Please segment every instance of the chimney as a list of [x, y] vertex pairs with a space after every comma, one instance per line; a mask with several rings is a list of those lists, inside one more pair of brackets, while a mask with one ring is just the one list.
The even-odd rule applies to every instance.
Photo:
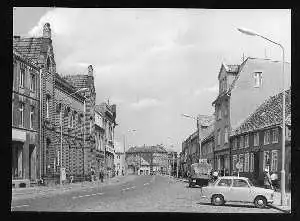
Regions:
[[93, 67], [94, 66], [90, 65], [88, 67], [88, 74], [89, 76], [93, 76]]
[[50, 24], [49, 23], [45, 23], [44, 27], [43, 28], [43, 37], [46, 38], [50, 38], [51, 40], [51, 31]]

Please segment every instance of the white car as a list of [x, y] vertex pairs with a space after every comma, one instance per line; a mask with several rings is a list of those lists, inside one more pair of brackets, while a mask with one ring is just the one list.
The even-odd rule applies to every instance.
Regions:
[[261, 208], [266, 207], [267, 204], [273, 204], [274, 190], [257, 187], [253, 186], [252, 182], [248, 178], [244, 177], [232, 176], [224, 176], [218, 178], [215, 182], [207, 186], [201, 188], [201, 195], [203, 198], [210, 199], [213, 205], [222, 205], [226, 202], [237, 202], [254, 203], [255, 207]]

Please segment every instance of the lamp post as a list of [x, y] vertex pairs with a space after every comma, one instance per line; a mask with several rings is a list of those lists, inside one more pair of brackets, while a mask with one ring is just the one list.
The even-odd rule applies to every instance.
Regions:
[[126, 159], [126, 133], [131, 132], [135, 132], [138, 130], [134, 129], [129, 129], [131, 130], [127, 130], [127, 132], [123, 133], [123, 140], [124, 146], [123, 144], [124, 158], [124, 166], [125, 174], [127, 174], [127, 170]]
[[[63, 147], [62, 143], [63, 127], [63, 119], [62, 106], [61, 108], [60, 116], [61, 124], [61, 129], [60, 127], [61, 133], [61, 138], [60, 153], [60, 186], [62, 186], [62, 153]], [[82, 88], [70, 94], [69, 96], [88, 90], [88, 88]], [[85, 106], [85, 99], [84, 101], [84, 108]], [[62, 99], [62, 101], [65, 101], [65, 99]], [[84, 111], [85, 113], [85, 110]]]
[[285, 54], [284, 47], [279, 43], [272, 40], [253, 31], [247, 29], [241, 28], [237, 28], [238, 31], [242, 33], [247, 35], [260, 37], [274, 44], [279, 46], [282, 50], [282, 80], [283, 84], [282, 89], [282, 97], [283, 95], [282, 103], [283, 107], [282, 105], [282, 160], [281, 179], [281, 205], [285, 205], [286, 204], [285, 181], [285, 77], [284, 72]]

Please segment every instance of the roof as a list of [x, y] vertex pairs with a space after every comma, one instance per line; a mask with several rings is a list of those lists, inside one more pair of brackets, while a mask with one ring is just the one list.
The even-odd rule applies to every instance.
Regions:
[[146, 152], [150, 153], [152, 152], [155, 153], [153, 152], [160, 153], [167, 153], [167, 152], [164, 148], [164, 147], [160, 145], [155, 145], [157, 146], [148, 146], [132, 147], [130, 148], [125, 152], [130, 153]]
[[213, 135], [214, 129], [214, 122], [205, 130], [203, 130], [200, 138], [202, 141], [202, 142], [206, 140], [208, 138]]
[[39, 57], [40, 59], [41, 50], [44, 48], [42, 47], [44, 44], [44, 38], [42, 37], [31, 37], [27, 38], [16, 36], [14, 36], [13, 41], [13, 48], [14, 48], [21, 54], [32, 60], [36, 63], [39, 63]]
[[[260, 129], [277, 125], [282, 122], [282, 92], [270, 97], [264, 101], [264, 103], [259, 106], [254, 112], [239, 125], [235, 128], [232, 128], [231, 137], [242, 133]], [[286, 101], [285, 105], [286, 115], [286, 124], [291, 126], [291, 89], [285, 90]]]
[[211, 125], [215, 118], [213, 115], [198, 115], [197, 117], [199, 121], [199, 125], [203, 126], [207, 126]]
[[70, 75], [62, 76], [62, 78], [66, 80], [68, 82], [74, 87], [78, 89], [81, 88], [88, 88], [89, 86], [89, 77], [88, 75], [78, 74], [76, 75]]
[[223, 66], [225, 70], [227, 73], [232, 73], [237, 74], [239, 70], [239, 66], [241, 65], [228, 65], [224, 62], [222, 62], [220, 70], [218, 76], [218, 80], [220, 76], [220, 72], [221, 73]]

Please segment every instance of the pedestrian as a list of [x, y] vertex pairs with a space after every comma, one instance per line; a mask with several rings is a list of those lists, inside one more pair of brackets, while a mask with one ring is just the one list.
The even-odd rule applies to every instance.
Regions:
[[124, 170], [122, 170], [122, 176], [124, 176]]
[[103, 177], [104, 175], [102, 169], [99, 174], [100, 181], [103, 182]]
[[278, 175], [274, 172], [273, 172], [270, 177], [271, 183], [275, 191], [278, 189]]
[[264, 188], [268, 189], [272, 189], [272, 185], [271, 178], [269, 172], [269, 171], [266, 167], [264, 175]]

